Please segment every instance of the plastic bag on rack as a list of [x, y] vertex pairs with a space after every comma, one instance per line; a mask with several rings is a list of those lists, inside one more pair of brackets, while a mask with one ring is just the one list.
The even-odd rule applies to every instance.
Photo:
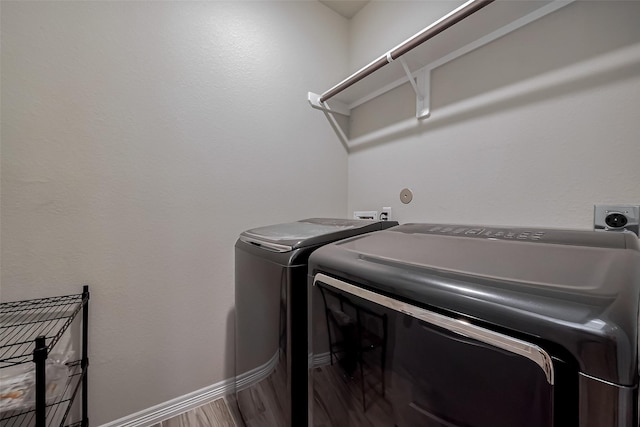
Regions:
[[[45, 366], [46, 378], [46, 403], [48, 404], [52, 403], [61, 396], [64, 392], [68, 377], [69, 377], [69, 369], [65, 364], [61, 364], [50, 361], [47, 361]], [[34, 369], [30, 371], [32, 381], [24, 399], [24, 405], [29, 408], [35, 406], [35, 374]]]
[[[35, 406], [35, 367], [33, 363], [24, 363], [17, 365], [3, 368], [0, 372], [0, 412], [28, 410]], [[46, 403], [49, 404], [61, 398], [66, 388], [70, 372], [66, 363], [72, 360], [74, 354], [69, 333], [67, 330], [62, 336], [57, 344], [49, 354], [45, 365], [46, 387]]]
[[[0, 412], [12, 410], [26, 410], [35, 406], [35, 374], [33, 366], [25, 365], [17, 365], [17, 366], [3, 369], [2, 376], [0, 380], [1, 385], [0, 390]], [[47, 404], [53, 403], [57, 399], [61, 397], [65, 390], [69, 374], [69, 369], [67, 365], [53, 362], [48, 360], [45, 367], [46, 377], [46, 400]]]
[[23, 364], [3, 368], [0, 372], [0, 412], [23, 409], [26, 405], [25, 401], [34, 383], [33, 372], [33, 367], [28, 364]]
[[71, 338], [71, 334], [68, 329], [60, 338], [58, 342], [48, 355], [48, 361], [59, 364], [64, 364], [72, 360], [75, 354], [72, 343]]

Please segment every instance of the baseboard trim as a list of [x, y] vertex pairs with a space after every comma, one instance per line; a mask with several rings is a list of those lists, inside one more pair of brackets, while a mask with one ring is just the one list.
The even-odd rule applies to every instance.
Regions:
[[266, 363], [234, 378], [227, 379], [212, 385], [176, 398], [102, 425], [99, 427], [148, 427], [213, 401], [224, 396], [244, 389], [262, 380], [270, 375], [277, 366], [279, 361], [279, 352], [276, 352]]
[[271, 358], [270, 360], [263, 365], [242, 374], [236, 377], [235, 386], [235, 391], [240, 391], [245, 389], [252, 385], [261, 381], [270, 375], [274, 371], [278, 364], [280, 352], [278, 350]]

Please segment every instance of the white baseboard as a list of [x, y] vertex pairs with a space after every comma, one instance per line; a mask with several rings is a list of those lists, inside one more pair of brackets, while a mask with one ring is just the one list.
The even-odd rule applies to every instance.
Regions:
[[279, 357], [279, 352], [276, 352], [269, 361], [258, 367], [239, 375], [235, 378], [230, 378], [171, 400], [124, 417], [105, 424], [99, 427], [148, 427], [200, 406], [204, 405], [224, 396], [244, 389], [268, 377], [278, 365]]
[[[100, 427], [148, 427], [213, 401], [226, 395], [240, 391], [263, 380], [270, 375], [277, 366], [279, 361], [279, 352], [277, 352], [265, 364], [239, 375], [235, 378], [230, 378], [163, 403], [99, 426]], [[314, 355], [309, 354], [310, 361], [309, 365], [315, 367], [330, 364], [330, 356], [328, 352]]]

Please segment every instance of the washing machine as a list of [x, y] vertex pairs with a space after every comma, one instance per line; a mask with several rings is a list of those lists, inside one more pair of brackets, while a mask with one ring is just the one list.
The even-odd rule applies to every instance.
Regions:
[[312, 325], [310, 377], [310, 413], [313, 425], [338, 427], [385, 426], [410, 427], [460, 426], [473, 427], [638, 427], [638, 316], [640, 305], [640, 253], [637, 236], [629, 232], [605, 232], [463, 225], [405, 224], [391, 229], [326, 245], [314, 252], [309, 259], [310, 316], [325, 319]]
[[307, 279], [308, 257], [316, 249], [328, 243], [357, 235], [374, 232], [397, 225], [394, 221], [353, 220], [326, 218], [313, 218], [294, 222], [272, 225], [251, 229], [240, 234], [235, 246], [235, 337], [236, 355], [235, 359], [236, 389], [235, 397], [240, 414], [246, 425], [269, 427], [305, 426], [307, 422], [307, 372], [308, 366]]

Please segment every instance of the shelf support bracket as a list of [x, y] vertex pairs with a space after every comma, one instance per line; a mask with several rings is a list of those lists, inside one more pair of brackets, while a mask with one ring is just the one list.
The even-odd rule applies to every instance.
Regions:
[[308, 92], [308, 101], [313, 108], [329, 113], [335, 113], [340, 114], [346, 116], [350, 116], [351, 111], [349, 107], [345, 104], [338, 101], [334, 100], [323, 102], [320, 101], [321, 95], [312, 92]]
[[404, 70], [408, 80], [416, 94], [416, 118], [423, 119], [430, 117], [430, 69], [424, 68], [418, 71], [415, 78], [411, 72], [404, 58], [400, 57], [398, 60], [401, 64]]
[[424, 68], [417, 73], [417, 85], [420, 90], [421, 96], [417, 96], [416, 101], [416, 117], [419, 119], [427, 119], [430, 115], [430, 92], [431, 74], [431, 70], [427, 68]]
[[322, 110], [347, 151], [349, 151], [349, 139], [336, 119], [335, 113], [346, 116], [350, 116], [351, 111], [349, 107], [343, 103], [334, 100], [330, 101], [322, 102], [320, 100], [321, 95], [312, 92], [308, 92], [308, 102], [313, 108]]

